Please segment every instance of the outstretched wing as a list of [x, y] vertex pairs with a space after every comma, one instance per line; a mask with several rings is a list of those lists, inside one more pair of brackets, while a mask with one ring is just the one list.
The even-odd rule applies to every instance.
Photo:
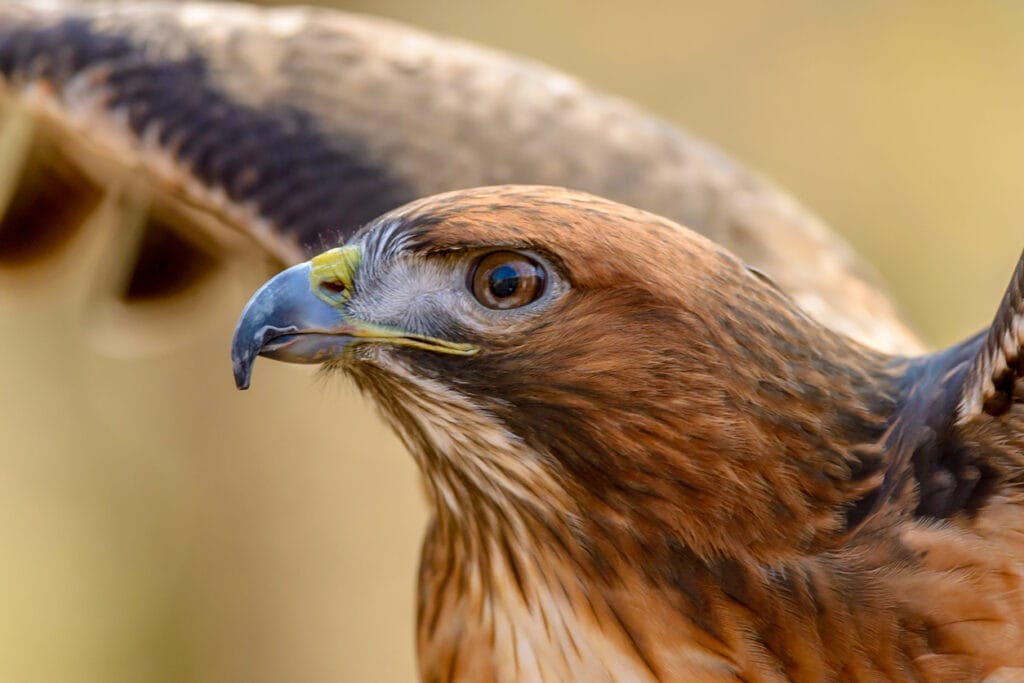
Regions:
[[[8, 158], [27, 155], [19, 186], [10, 177], [5, 193], [18, 199], [2, 227], [0, 241], [30, 252], [43, 249], [40, 222], [54, 208], [47, 198], [60, 186], [69, 203], [52, 222], [66, 225], [86, 215], [104, 189], [123, 180], [169, 230], [140, 238], [143, 246], [188, 252], [197, 245], [234, 251], [249, 242], [282, 264], [343, 238], [363, 222], [408, 200], [446, 190], [502, 183], [567, 185], [659, 213], [707, 234], [772, 276], [815, 317], [870, 344], [891, 351], [917, 351], [920, 345], [846, 245], [785, 195], [697, 139], [616, 99], [594, 93], [570, 78], [539, 65], [452, 40], [441, 39], [385, 21], [315, 9], [259, 9], [228, 5], [27, 3], [17, 1], [0, 7], [0, 66], [8, 125]], [[133, 269], [128, 288], [158, 287], [144, 253]], [[165, 269], [165, 277], [182, 279], [176, 268], [203, 266], [203, 258], [183, 258]], [[25, 146], [24, 124], [35, 128], [34, 143]]]

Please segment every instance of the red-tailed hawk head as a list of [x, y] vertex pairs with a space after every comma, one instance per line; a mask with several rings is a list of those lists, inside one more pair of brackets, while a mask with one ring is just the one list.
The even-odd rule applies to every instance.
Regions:
[[238, 324], [233, 351], [236, 381], [245, 388], [256, 354], [342, 370], [375, 399], [425, 473], [437, 517], [424, 548], [419, 623], [420, 661], [427, 680], [764, 680], [793, 679], [975, 680], [1001, 666], [1021, 666], [1023, 529], [1024, 415], [1021, 384], [1024, 307], [1024, 264], [1019, 269], [990, 331], [941, 353], [912, 360], [874, 352], [813, 321], [769, 280], [708, 240], [657, 216], [584, 194], [544, 187], [497, 187], [456, 192], [421, 200], [378, 218], [347, 243], [279, 274], [254, 296]]
[[879, 461], [871, 447], [884, 431], [895, 399], [884, 358], [809, 320], [775, 285], [710, 241], [665, 219], [588, 195], [553, 188], [499, 187], [446, 194], [415, 202], [373, 222], [347, 244], [288, 270], [252, 300], [236, 339], [236, 377], [244, 387], [255, 354], [343, 369], [373, 396], [420, 461], [441, 508], [466, 511], [496, 500], [527, 506], [562, 498], [565, 514], [583, 515], [575, 501], [606, 507], [614, 518], [642, 525], [664, 524], [689, 545], [707, 552], [748, 553], [765, 544], [802, 547], [843, 527], [843, 504], [862, 493]]

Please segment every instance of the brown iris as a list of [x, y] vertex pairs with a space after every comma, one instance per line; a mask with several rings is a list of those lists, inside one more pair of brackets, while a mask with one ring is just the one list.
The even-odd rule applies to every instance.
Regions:
[[535, 301], [543, 294], [546, 280], [546, 273], [540, 264], [522, 253], [511, 251], [495, 251], [482, 256], [470, 271], [468, 285], [475, 298], [486, 307], [494, 309], [508, 309], [520, 307]]

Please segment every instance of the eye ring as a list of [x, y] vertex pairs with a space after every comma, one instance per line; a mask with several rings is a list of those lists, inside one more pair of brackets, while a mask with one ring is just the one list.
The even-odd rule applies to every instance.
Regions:
[[543, 266], [534, 259], [520, 252], [507, 250], [501, 250], [487, 253], [478, 258], [468, 272], [467, 287], [479, 303], [488, 308], [498, 310], [506, 310], [521, 307], [533, 302], [542, 296], [546, 288], [547, 274]]

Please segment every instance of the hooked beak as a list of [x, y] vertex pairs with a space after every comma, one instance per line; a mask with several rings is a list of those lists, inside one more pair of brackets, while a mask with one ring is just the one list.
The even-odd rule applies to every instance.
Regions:
[[243, 310], [234, 333], [231, 352], [236, 387], [248, 389], [255, 357], [260, 356], [293, 363], [321, 363], [342, 357], [348, 347], [357, 343], [374, 342], [416, 347], [456, 355], [473, 355], [478, 349], [472, 345], [447, 341], [359, 320], [346, 314], [342, 307], [352, 294], [354, 275], [361, 259], [358, 247], [348, 246], [330, 250], [308, 261], [291, 267], [272, 278], [253, 295]]

